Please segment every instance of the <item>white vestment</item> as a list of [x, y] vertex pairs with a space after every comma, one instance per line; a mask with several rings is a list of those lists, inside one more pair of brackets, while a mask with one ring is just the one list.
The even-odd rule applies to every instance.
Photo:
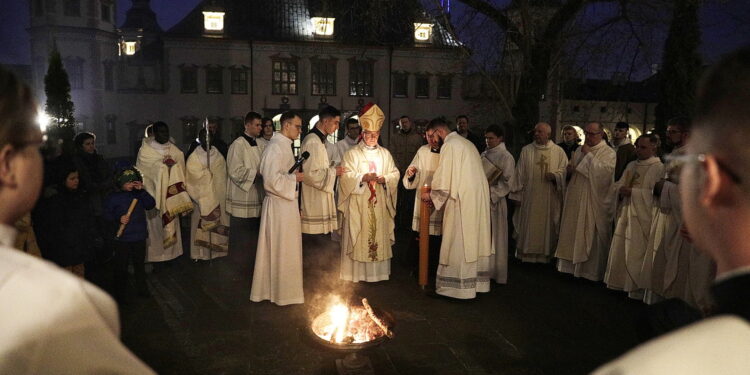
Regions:
[[[552, 255], [558, 239], [560, 219], [564, 194], [566, 170], [568, 159], [564, 150], [551, 141], [544, 145], [533, 143], [523, 147], [517, 166], [510, 199], [520, 202], [513, 216], [516, 244], [516, 257], [524, 262], [541, 263], [547, 263]], [[555, 177], [555, 181], [549, 181], [545, 178], [546, 173], [552, 173]]]
[[264, 176], [263, 182], [266, 195], [262, 207], [260, 226], [250, 300], [256, 302], [267, 300], [279, 305], [304, 303], [301, 227], [296, 188], [297, 184], [295, 174], [289, 174], [288, 170], [296, 162], [291, 147], [293, 141], [280, 133], [275, 133], [263, 154], [260, 165], [260, 173]]
[[[259, 217], [264, 194], [262, 177], [259, 173], [259, 165], [264, 146], [260, 146], [262, 138], [253, 138], [243, 135], [234, 140], [229, 148], [227, 159], [227, 173], [226, 210], [229, 215], [240, 218], [250, 218]], [[255, 147], [250, 142], [256, 142]]]
[[354, 140], [347, 136], [341, 140], [337, 142], [333, 145], [331, 162], [335, 165], [337, 165], [341, 163], [346, 152], [353, 147], [357, 145], [358, 142], [356, 138]]
[[725, 375], [743, 375], [750, 374], [750, 326], [747, 321], [735, 316], [721, 315], [688, 326], [640, 345], [622, 356], [594, 371], [592, 375], [663, 375], [667, 374], [694, 375], [718, 374]]
[[[154, 138], [145, 138], [139, 151], [136, 166], [142, 173], [144, 187], [148, 193], [152, 195], [156, 202], [155, 208], [147, 211], [148, 231], [146, 262], [169, 261], [183, 254], [180, 224], [178, 215], [192, 210], [192, 203], [186, 191], [184, 182], [185, 166], [184, 154], [173, 143], [159, 144]], [[167, 159], [171, 159], [177, 163], [169, 168], [163, 161]]]
[[490, 278], [494, 279], [496, 283], [503, 284], [507, 283], [507, 275], [508, 237], [507, 206], [506, 197], [511, 189], [511, 183], [514, 178], [515, 170], [515, 161], [513, 157], [507, 150], [504, 143], [500, 143], [498, 146], [484, 151], [481, 156], [491, 168], [490, 176], [495, 176], [489, 187], [491, 205], [490, 209], [493, 255], [490, 256]]
[[334, 186], [336, 179], [336, 171], [329, 159], [325, 140], [321, 138], [319, 131], [315, 129], [306, 135], [301, 145], [300, 153], [309, 152], [310, 156], [302, 165], [304, 176], [301, 193], [302, 219], [302, 233], [311, 234], [320, 234], [329, 233], [339, 228], [338, 224], [334, 194]]
[[646, 251], [653, 217], [658, 208], [654, 203], [653, 191], [654, 185], [664, 176], [664, 166], [658, 157], [653, 157], [646, 160], [636, 160], [627, 165], [620, 180], [613, 185], [612, 192], [616, 200], [621, 187], [631, 187], [631, 196], [622, 198], [618, 206], [615, 230], [610, 250], [604, 281], [609, 288], [631, 292], [631, 297], [641, 299], [647, 284], [643, 279], [650, 278], [650, 274], [643, 274]]
[[584, 155], [579, 147], [571, 157], [575, 170], [567, 188], [561, 222], [559, 239], [555, 255], [558, 259], [558, 270], [594, 281], [602, 280], [606, 267], [612, 232], [613, 207], [610, 192], [616, 160], [616, 153], [603, 141], [591, 148], [589, 153]]
[[13, 227], [0, 224], [0, 335], [0, 374], [153, 374], [153, 372], [119, 341], [120, 329], [117, 306], [110, 296], [92, 284], [51, 263], [13, 248], [16, 232]]
[[225, 157], [212, 145], [210, 155], [210, 171], [208, 166], [209, 154], [199, 145], [188, 158], [187, 163], [186, 184], [187, 190], [194, 202], [195, 207], [191, 220], [191, 259], [200, 259], [205, 260], [227, 255], [228, 251], [228, 238], [225, 232], [229, 226], [229, 217], [223, 204], [226, 200], [226, 184], [227, 178]]
[[474, 298], [477, 292], [488, 292], [490, 288], [490, 257], [493, 253], [491, 242], [489, 188], [479, 153], [473, 144], [453, 131], [445, 139], [441, 149], [439, 163], [433, 178], [431, 197], [436, 210], [444, 209], [442, 239], [436, 283], [436, 293], [450, 297], [464, 299]]
[[[438, 165], [440, 156], [439, 152], [433, 152], [429, 145], [422, 145], [417, 152], [408, 167], [414, 166], [417, 170], [416, 174], [411, 179], [404, 175], [402, 182], [405, 188], [409, 190], [416, 189], [412, 226], [413, 231], [419, 232], [420, 228], [421, 212], [421, 188], [424, 186], [431, 186], [434, 173]], [[429, 225], [429, 234], [437, 236], [442, 235], [442, 228], [443, 210], [438, 210], [432, 209], [430, 214]]]
[[[343, 213], [343, 224], [341, 234], [341, 264], [340, 275], [341, 279], [355, 282], [362, 281], [374, 282], [388, 279], [390, 274], [390, 260], [392, 256], [392, 245], [395, 241], [394, 228], [394, 220], [399, 178], [399, 172], [389, 151], [379, 146], [371, 148], [362, 143], [350, 149], [344, 156], [342, 163], [349, 171], [341, 176], [339, 190], [339, 202], [338, 209]], [[385, 178], [385, 184], [362, 182], [362, 177], [369, 173], [374, 173]]]

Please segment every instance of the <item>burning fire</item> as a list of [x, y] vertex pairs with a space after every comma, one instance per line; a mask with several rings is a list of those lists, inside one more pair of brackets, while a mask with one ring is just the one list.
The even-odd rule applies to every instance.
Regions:
[[366, 299], [363, 299], [363, 306], [348, 306], [342, 302], [340, 298], [336, 296], [333, 303], [326, 311], [315, 318], [312, 324], [313, 332], [322, 339], [332, 343], [341, 344], [362, 343], [374, 340], [385, 335], [392, 338], [392, 333], [374, 313], [368, 303]]

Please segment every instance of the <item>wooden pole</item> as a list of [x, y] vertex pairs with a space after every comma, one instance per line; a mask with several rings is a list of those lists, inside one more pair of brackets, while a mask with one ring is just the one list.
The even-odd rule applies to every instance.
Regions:
[[[419, 238], [419, 285], [424, 289], [428, 283], [428, 268], [429, 246], [429, 223], [431, 211], [430, 207], [420, 199], [420, 215]], [[429, 193], [431, 189], [429, 186], [425, 185], [420, 190], [421, 194]]]
[[[134, 210], [135, 207], [138, 201], [139, 200], [134, 198], [131, 202], [131, 203], [127, 212], [126, 215], [129, 218]], [[115, 238], [120, 238], [123, 233], [126, 226], [126, 224], [121, 223]]]

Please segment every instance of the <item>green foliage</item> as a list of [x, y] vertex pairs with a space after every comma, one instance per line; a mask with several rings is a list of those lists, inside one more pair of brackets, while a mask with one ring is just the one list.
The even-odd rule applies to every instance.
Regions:
[[51, 119], [51, 123], [48, 129], [48, 136], [53, 139], [61, 140], [63, 144], [63, 148], [64, 152], [70, 152], [72, 149], [73, 138], [75, 135], [74, 105], [71, 99], [70, 92], [70, 85], [68, 75], [63, 65], [59, 51], [55, 45], [50, 53], [48, 70], [44, 80], [45, 84], [45, 92], [47, 100], [45, 106], [45, 110]]

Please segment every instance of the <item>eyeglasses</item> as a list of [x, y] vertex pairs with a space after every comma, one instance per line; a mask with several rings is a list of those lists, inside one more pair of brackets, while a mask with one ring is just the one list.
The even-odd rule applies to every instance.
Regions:
[[[666, 168], [668, 173], [671, 174], [672, 172], [680, 170], [686, 163], [696, 162], [705, 163], [707, 154], [701, 153], [697, 154], [667, 155], [666, 154], [665, 159], [667, 163]], [[734, 172], [723, 162], [719, 158], [714, 158], [720, 170], [727, 174], [734, 183], [739, 185], [743, 182], [739, 175]]]

